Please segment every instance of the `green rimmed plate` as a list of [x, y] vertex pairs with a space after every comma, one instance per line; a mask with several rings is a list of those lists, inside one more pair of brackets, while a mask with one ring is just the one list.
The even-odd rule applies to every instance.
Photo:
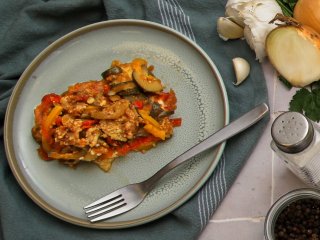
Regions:
[[[23, 189], [34, 202], [51, 214], [70, 223], [87, 227], [108, 229], [131, 227], [152, 221], [172, 211], [185, 202], [201, 187], [213, 172], [223, 152], [223, 144], [196, 157], [175, 169], [165, 177], [147, 197], [143, 203], [133, 210], [117, 217], [101, 222], [93, 224], [88, 221], [83, 210], [83, 206], [118, 188], [128, 184], [146, 179], [171, 160], [228, 123], [229, 113], [227, 96], [222, 79], [215, 65], [200, 47], [176, 31], [158, 24], [140, 20], [114, 20], [90, 25], [77, 30], [59, 39], [48, 47], [36, 57], [22, 75], [15, 88], [8, 106], [5, 122], [5, 147], [10, 166], [17, 180]], [[155, 66], [154, 74], [163, 81], [168, 89], [173, 87], [178, 99], [178, 108], [174, 115], [183, 119], [183, 125], [176, 129], [173, 137], [144, 154], [132, 153], [115, 161], [110, 172], [105, 173], [93, 164], [82, 164], [75, 170], [69, 169], [55, 161], [47, 162], [41, 160], [36, 153], [37, 145], [30, 134], [34, 119], [33, 112], [34, 107], [39, 104], [43, 95], [53, 92], [63, 93], [69, 85], [92, 79], [100, 79], [100, 73], [106, 69], [115, 58], [123, 62], [130, 61], [137, 56], [147, 59], [149, 63]]]

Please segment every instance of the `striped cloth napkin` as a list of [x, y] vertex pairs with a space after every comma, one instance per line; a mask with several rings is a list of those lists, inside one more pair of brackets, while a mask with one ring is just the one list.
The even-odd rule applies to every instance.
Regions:
[[[89, 229], [73, 225], [62, 221], [46, 213], [30, 200], [20, 188], [10, 170], [5, 156], [3, 140], [3, 125], [5, 112], [9, 97], [16, 82], [20, 75], [35, 56], [56, 39], [73, 30], [86, 25], [104, 20], [125, 18], [140, 19], [157, 22], [181, 32], [202, 47], [218, 67], [224, 81], [229, 98], [231, 121], [261, 102], [267, 102], [267, 92], [265, 82], [261, 68], [254, 55], [245, 42], [240, 40], [225, 42], [220, 39], [216, 32], [216, 23], [217, 17], [223, 16], [226, 0], [92, 0], [26, 0], [24, 1], [1, 1], [0, 6], [0, 57], [0, 161], [0, 239], [7, 240], [62, 239], [75, 240], [88, 239], [92, 240], [111, 239], [167, 239], [197, 239], [219, 205], [255, 146], [269, 118], [266, 118], [240, 135], [228, 140], [224, 153], [215, 171], [202, 188], [187, 202], [171, 213], [153, 222], [133, 228], [118, 230], [101, 230]], [[244, 57], [250, 62], [251, 70], [249, 78], [238, 88], [233, 86], [234, 75], [231, 60], [235, 57]]]

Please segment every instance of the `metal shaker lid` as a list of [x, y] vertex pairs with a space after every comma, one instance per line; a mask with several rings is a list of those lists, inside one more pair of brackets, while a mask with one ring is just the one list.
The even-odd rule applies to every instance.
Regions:
[[285, 112], [276, 118], [272, 125], [271, 132], [272, 137], [275, 143], [279, 149], [285, 152], [290, 153], [296, 153], [304, 150], [312, 142], [314, 134], [314, 129], [312, 124], [309, 119], [306, 118], [303, 114], [296, 112]]

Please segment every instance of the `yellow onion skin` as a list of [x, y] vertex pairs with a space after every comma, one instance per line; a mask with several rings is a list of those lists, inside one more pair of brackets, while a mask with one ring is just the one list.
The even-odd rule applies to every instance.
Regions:
[[295, 6], [293, 16], [297, 21], [310, 27], [317, 31], [319, 34], [320, 32], [320, 0], [299, 0]]
[[303, 25], [296, 27], [298, 28], [301, 35], [305, 37], [309, 40], [319, 49], [320, 49], [320, 34], [311, 27], [307, 25]]
[[[300, 24], [296, 25], [283, 25], [276, 28], [269, 33], [266, 40], [266, 48], [269, 59], [271, 63], [279, 73], [281, 75], [287, 79], [294, 87], [304, 87], [320, 79], [320, 70], [318, 66], [320, 66], [320, 35], [312, 28], [305, 25]], [[269, 44], [275, 44], [277, 40], [273, 40], [275, 35], [279, 32], [286, 29], [293, 32], [294, 32], [304, 40], [309, 42], [310, 46], [317, 55], [315, 63], [310, 60], [306, 54], [306, 49], [302, 48], [299, 54], [293, 54], [294, 50], [293, 51], [294, 45], [291, 45], [291, 37], [284, 39], [282, 43], [278, 43], [280, 52], [280, 48], [284, 48], [288, 46], [288, 48], [282, 53], [284, 53], [281, 57], [281, 63], [278, 62], [279, 54], [275, 54], [271, 50]], [[291, 65], [291, 69], [288, 73], [287, 67], [283, 67], [286, 65]], [[291, 46], [291, 50], [289, 47]]]

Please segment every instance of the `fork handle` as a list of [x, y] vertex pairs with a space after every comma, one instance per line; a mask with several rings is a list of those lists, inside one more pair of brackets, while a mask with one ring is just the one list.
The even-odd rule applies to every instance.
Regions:
[[151, 177], [143, 182], [144, 186], [148, 189], [151, 189], [157, 181], [161, 179], [164, 175], [174, 168], [187, 160], [208, 149], [216, 145], [241, 132], [254, 124], [260, 120], [269, 111], [268, 107], [264, 102], [232, 122], [216, 132], [198, 144], [188, 150], [170, 162], [162, 168]]

